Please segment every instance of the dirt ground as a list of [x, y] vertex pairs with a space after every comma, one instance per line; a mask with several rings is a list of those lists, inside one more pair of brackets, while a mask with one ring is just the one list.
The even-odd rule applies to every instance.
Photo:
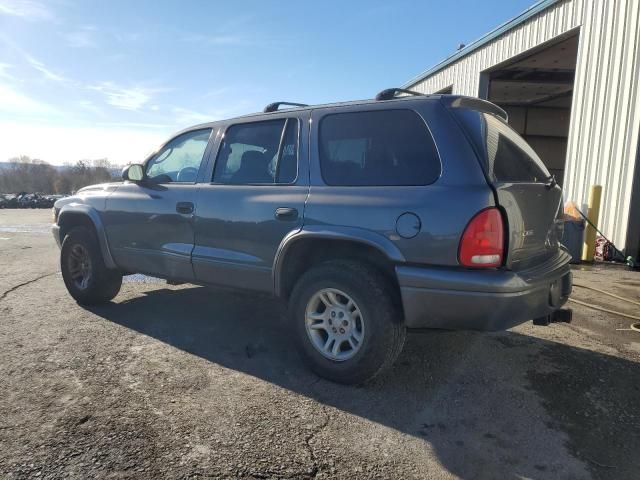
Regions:
[[[318, 378], [301, 365], [282, 306], [273, 299], [154, 281], [128, 281], [112, 304], [90, 310], [77, 306], [67, 294], [58, 271], [58, 250], [48, 230], [49, 211], [0, 211], [0, 478], [403, 478], [640, 479], [640, 333], [629, 330], [630, 320], [574, 305], [574, 323], [537, 327], [529, 323], [503, 333], [431, 332], [410, 334], [401, 357], [389, 373], [361, 388], [339, 386]], [[575, 269], [575, 283], [596, 286], [639, 301], [640, 273], [618, 268], [589, 267]], [[576, 286], [574, 297], [638, 315], [639, 309]]]

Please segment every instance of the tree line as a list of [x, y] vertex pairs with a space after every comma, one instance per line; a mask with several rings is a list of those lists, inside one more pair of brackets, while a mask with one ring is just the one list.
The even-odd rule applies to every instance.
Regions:
[[23, 192], [49, 194], [70, 194], [87, 185], [111, 181], [114, 179], [113, 174], [117, 172], [117, 166], [111, 164], [107, 159], [91, 160], [81, 160], [73, 164], [66, 164], [61, 167], [55, 167], [43, 161], [24, 156], [11, 159], [0, 168], [0, 193], [18, 193]]

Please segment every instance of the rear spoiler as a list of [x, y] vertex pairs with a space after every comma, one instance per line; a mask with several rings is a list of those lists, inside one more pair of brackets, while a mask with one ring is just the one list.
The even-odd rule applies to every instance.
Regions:
[[464, 108], [491, 114], [495, 115], [501, 118], [505, 121], [508, 121], [508, 114], [503, 109], [488, 101], [473, 97], [467, 97], [446, 95], [442, 95], [440, 98], [441, 102], [448, 108]]

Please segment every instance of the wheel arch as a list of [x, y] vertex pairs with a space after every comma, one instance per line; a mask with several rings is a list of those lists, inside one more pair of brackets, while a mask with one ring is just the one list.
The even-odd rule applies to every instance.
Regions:
[[106, 268], [112, 269], [117, 268], [112, 256], [109, 248], [103, 223], [97, 211], [93, 208], [87, 205], [77, 204], [69, 204], [62, 207], [58, 216], [58, 225], [60, 228], [60, 238], [61, 244], [70, 229], [79, 226], [84, 226], [93, 230], [97, 238]]
[[362, 261], [372, 265], [383, 273], [394, 286], [398, 286], [395, 271], [395, 264], [404, 263], [405, 259], [403, 255], [393, 242], [381, 235], [367, 230], [350, 227], [336, 227], [329, 229], [323, 226], [314, 228], [307, 228], [292, 233], [285, 237], [279, 247], [275, 257], [273, 271], [274, 292], [277, 297], [288, 298], [296, 281], [305, 271], [323, 261], [335, 259], [348, 259]]

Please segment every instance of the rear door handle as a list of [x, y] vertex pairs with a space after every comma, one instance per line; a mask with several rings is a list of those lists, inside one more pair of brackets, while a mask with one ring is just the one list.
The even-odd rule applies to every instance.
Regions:
[[189, 214], [193, 213], [194, 209], [194, 204], [191, 202], [178, 202], [176, 205], [176, 212], [177, 212], [181, 214]]
[[286, 207], [280, 207], [275, 210], [275, 218], [279, 220], [288, 221], [294, 220], [298, 218], [298, 211], [296, 208]]

